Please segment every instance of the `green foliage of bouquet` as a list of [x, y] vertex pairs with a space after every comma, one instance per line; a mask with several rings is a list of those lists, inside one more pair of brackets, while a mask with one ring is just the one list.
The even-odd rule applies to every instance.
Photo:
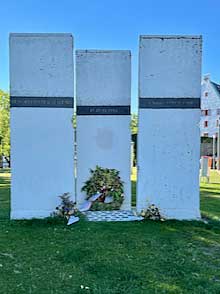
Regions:
[[124, 193], [123, 182], [119, 176], [119, 172], [115, 169], [101, 168], [103, 167], [96, 166], [95, 170], [90, 169], [91, 176], [89, 180], [87, 180], [81, 190], [87, 193], [87, 200], [92, 201], [91, 210], [115, 210], [120, 209], [122, 203], [124, 199]]
[[141, 215], [142, 217], [143, 215], [144, 219], [157, 220], [163, 220], [163, 219], [159, 210], [159, 208], [158, 208], [153, 204], [151, 204], [151, 206], [150, 204], [146, 210], [142, 210]]
[[75, 214], [79, 211], [77, 211], [76, 204], [71, 200], [70, 199], [70, 195], [69, 193], [65, 193], [59, 196], [60, 200], [61, 198], [61, 203], [60, 205], [56, 207], [56, 211], [53, 214], [53, 216], [68, 218], [73, 215], [77, 215]]

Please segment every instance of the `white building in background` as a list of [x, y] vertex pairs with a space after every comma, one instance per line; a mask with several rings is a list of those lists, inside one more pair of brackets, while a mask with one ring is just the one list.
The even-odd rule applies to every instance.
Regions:
[[213, 137], [213, 135], [217, 136], [219, 123], [220, 119], [220, 85], [210, 80], [210, 75], [205, 75], [202, 81], [201, 105], [201, 118], [200, 125], [201, 137]]

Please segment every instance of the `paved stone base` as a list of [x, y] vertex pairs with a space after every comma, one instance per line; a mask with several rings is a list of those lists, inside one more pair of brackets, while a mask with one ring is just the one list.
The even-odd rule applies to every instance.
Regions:
[[136, 216], [133, 211], [123, 210], [115, 210], [113, 211], [88, 211], [84, 213], [88, 221], [94, 221], [96, 222], [101, 221], [112, 222], [131, 221], [140, 221], [144, 218], [140, 216]]

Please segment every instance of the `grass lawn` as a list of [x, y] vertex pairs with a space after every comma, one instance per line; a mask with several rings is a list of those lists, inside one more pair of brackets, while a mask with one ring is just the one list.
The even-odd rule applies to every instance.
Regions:
[[[0, 172], [0, 293], [6, 294], [33, 293], [39, 294], [56, 293], [74, 293], [121, 294], [162, 293], [211, 294], [220, 294], [220, 224], [217, 220], [220, 216], [220, 176], [216, 173], [212, 173], [211, 184], [201, 184], [201, 206], [202, 214], [209, 219], [208, 223], [171, 221], [159, 222], [105, 223], [90, 223], [82, 221], [70, 227], [66, 227], [63, 223], [50, 220], [9, 221], [9, 202], [10, 174]], [[135, 176], [133, 179], [133, 195], [135, 195]]]

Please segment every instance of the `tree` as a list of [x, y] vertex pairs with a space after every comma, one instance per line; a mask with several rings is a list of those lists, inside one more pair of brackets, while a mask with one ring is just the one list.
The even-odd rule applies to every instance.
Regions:
[[138, 118], [137, 114], [132, 114], [131, 119], [131, 131], [132, 135], [135, 134], [137, 134], [138, 130]]
[[10, 160], [10, 102], [9, 95], [8, 93], [3, 91], [4, 90], [0, 90], [0, 156], [4, 155], [9, 162]]
[[134, 144], [134, 151], [133, 164], [136, 165], [137, 151], [137, 140], [138, 124], [138, 118], [137, 114], [132, 114], [131, 119], [131, 129], [132, 137], [132, 141]]

